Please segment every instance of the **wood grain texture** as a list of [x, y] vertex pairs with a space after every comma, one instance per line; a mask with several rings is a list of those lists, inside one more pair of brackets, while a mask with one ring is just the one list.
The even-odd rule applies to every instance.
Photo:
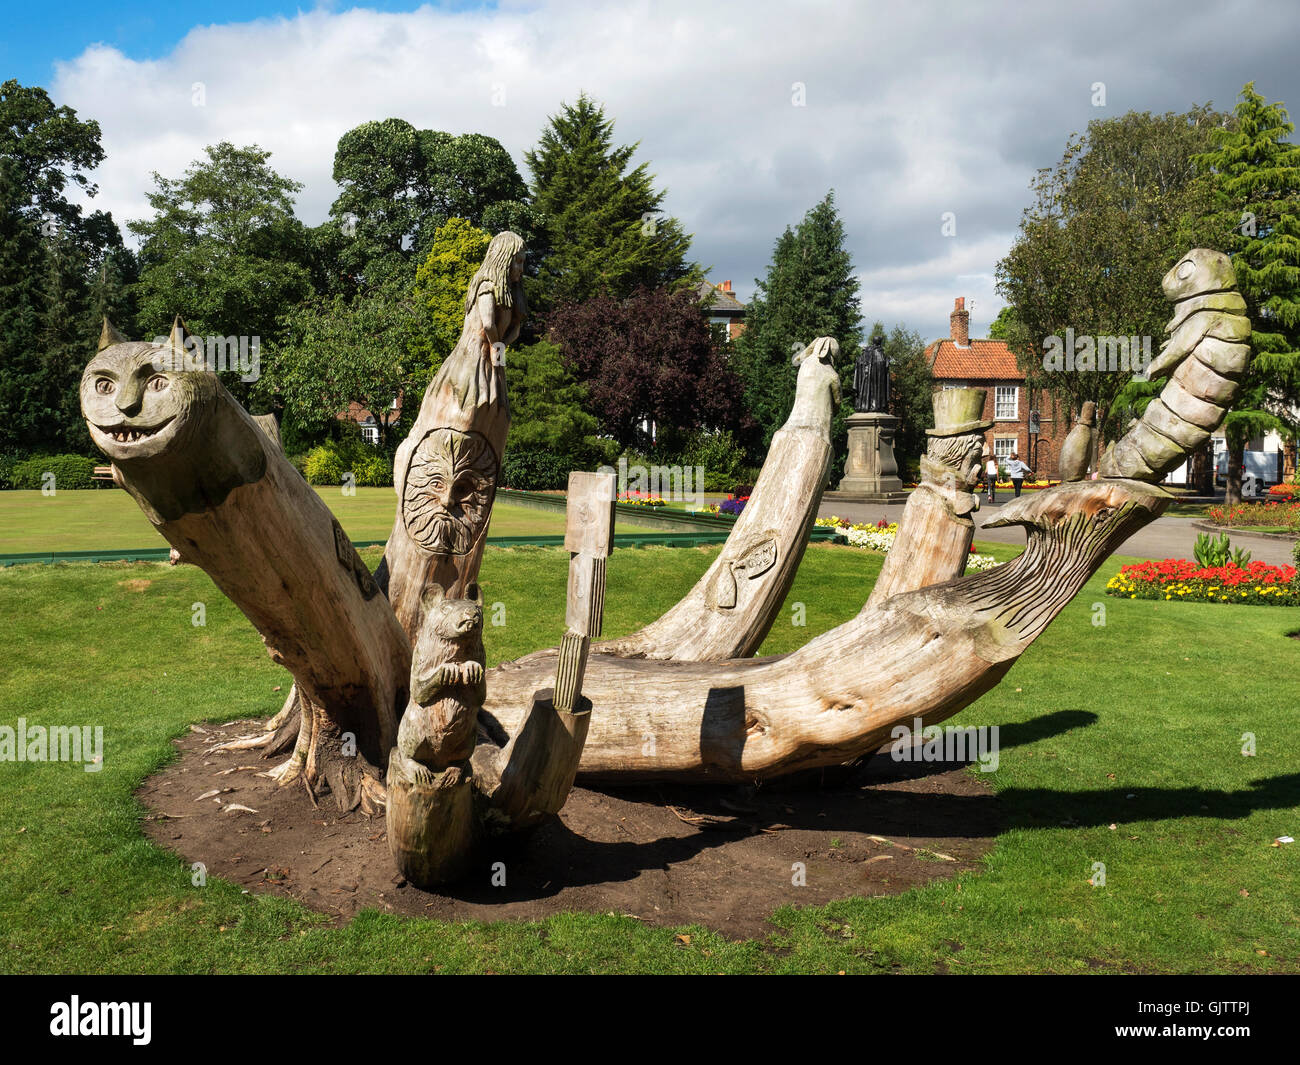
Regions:
[[[1025, 554], [992, 570], [888, 598], [788, 656], [720, 662], [666, 662], [591, 654], [582, 691], [594, 708], [580, 768], [583, 779], [624, 782], [654, 780], [752, 780], [841, 763], [879, 747], [895, 724], [920, 717], [927, 725], [953, 715], [991, 688], [1117, 545], [1164, 509], [1169, 497], [1147, 485], [1128, 481], [1093, 481], [1037, 493], [1005, 507], [997, 524], [1024, 524], [1030, 535]], [[555, 667], [555, 651], [546, 651], [491, 669], [483, 718], [509, 735], [522, 725], [521, 710]]]
[[804, 350], [791, 417], [775, 435], [751, 496], [717, 558], [697, 584], [681, 601], [650, 625], [630, 635], [596, 645], [597, 653], [633, 658], [679, 661], [716, 661], [752, 655], [763, 642], [783, 604], [804, 553], [826, 483], [832, 451], [829, 434], [832, 406], [838, 395], [831, 338], [821, 338]]

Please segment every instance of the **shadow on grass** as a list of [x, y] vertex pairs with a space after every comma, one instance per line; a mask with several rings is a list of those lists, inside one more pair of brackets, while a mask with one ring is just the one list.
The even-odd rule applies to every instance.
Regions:
[[[647, 869], [666, 868], [743, 836], [769, 830], [802, 830], [822, 833], [861, 832], [914, 841], [993, 837], [1013, 829], [1082, 828], [1196, 817], [1228, 821], [1244, 819], [1259, 810], [1292, 809], [1300, 804], [1300, 773], [1253, 780], [1248, 790], [1230, 791], [1208, 788], [1110, 788], [1090, 789], [1006, 788], [996, 793], [986, 792], [973, 776], [965, 794], [907, 788], [906, 784], [958, 768], [954, 763], [901, 763], [879, 753], [863, 763], [851, 777], [826, 787], [807, 786], [798, 791], [730, 786], [649, 786], [600, 790], [621, 800], [659, 806], [680, 806], [712, 821], [689, 835], [647, 841], [598, 842], [576, 834], [557, 822], [531, 836], [494, 843], [494, 855], [521, 868], [550, 869], [552, 876], [535, 878], [527, 871], [507, 888], [512, 899], [549, 897], [565, 887], [634, 879]], [[1065, 710], [1001, 729], [1001, 747], [1033, 743], [1097, 721], [1095, 713]], [[446, 892], [466, 901], [501, 901], [502, 888], [478, 887]]]

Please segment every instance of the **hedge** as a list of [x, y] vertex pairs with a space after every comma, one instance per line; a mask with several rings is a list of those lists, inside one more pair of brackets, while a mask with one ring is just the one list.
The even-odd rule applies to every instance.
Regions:
[[93, 478], [96, 460], [69, 454], [60, 454], [48, 456], [38, 456], [15, 462], [12, 466], [7, 478], [12, 488], [26, 490], [39, 490], [46, 486], [46, 474], [53, 474], [54, 491], [63, 490], [88, 489], [100, 486]]

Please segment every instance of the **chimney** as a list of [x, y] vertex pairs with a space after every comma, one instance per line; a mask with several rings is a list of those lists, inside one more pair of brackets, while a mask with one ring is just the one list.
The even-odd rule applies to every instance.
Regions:
[[732, 293], [732, 280], [725, 280], [721, 286], [722, 291], [726, 293]]
[[964, 306], [964, 297], [957, 297], [955, 301], [954, 309], [950, 316], [950, 336], [956, 346], [965, 348], [969, 346], [969, 313]]

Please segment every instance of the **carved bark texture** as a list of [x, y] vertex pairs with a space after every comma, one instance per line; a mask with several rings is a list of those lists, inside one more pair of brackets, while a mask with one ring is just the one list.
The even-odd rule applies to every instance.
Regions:
[[[992, 570], [892, 597], [786, 656], [723, 662], [657, 662], [594, 654], [588, 663], [583, 693], [594, 707], [579, 774], [585, 779], [623, 782], [655, 780], [756, 780], [844, 762], [878, 748], [895, 724], [920, 718], [927, 724], [947, 719], [991, 688], [1119, 543], [1165, 508], [1169, 497], [1151, 486], [1129, 481], [1095, 481], [1066, 486], [1007, 504], [995, 525], [1024, 524], [1029, 530], [1028, 547], [1017, 560]], [[554, 667], [554, 651], [547, 651], [489, 670], [485, 721], [509, 734], [520, 726], [520, 710]]]
[[768, 454], [750, 498], [717, 559], [703, 577], [681, 601], [651, 625], [631, 635], [597, 645], [598, 652], [632, 658], [684, 661], [712, 661], [751, 656], [762, 644], [791, 587], [815, 520], [831, 460], [830, 421], [838, 393], [838, 378], [833, 363], [839, 347], [832, 338], [820, 338], [802, 352], [795, 401], [790, 418], [773, 437]]

